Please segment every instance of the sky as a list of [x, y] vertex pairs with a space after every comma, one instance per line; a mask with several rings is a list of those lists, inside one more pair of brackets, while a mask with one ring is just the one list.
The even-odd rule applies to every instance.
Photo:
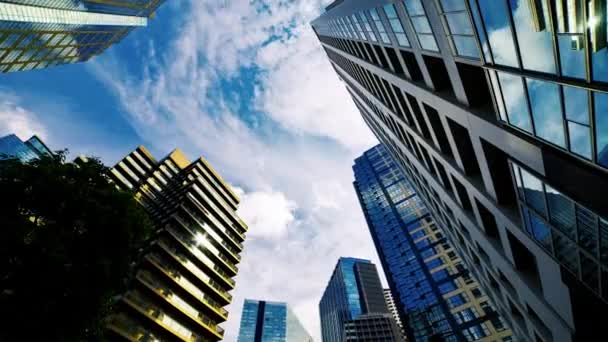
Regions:
[[329, 0], [170, 0], [162, 6], [147, 27], [135, 30], [120, 43], [89, 62], [40, 70], [0, 75], [0, 135], [15, 133], [23, 139], [37, 133], [54, 149], [68, 148], [73, 156], [82, 154], [99, 157], [110, 166], [139, 145], [145, 145], [160, 159], [178, 146], [192, 159], [203, 155], [242, 196], [239, 213], [250, 226], [228, 320], [224, 325], [226, 341], [236, 341], [244, 297], [288, 302], [316, 340], [320, 341], [318, 302], [339, 256], [348, 256], [372, 259], [380, 268], [376, 253], [353, 188], [352, 161], [377, 142], [363, 121], [343, 85], [331, 67], [309, 24], [322, 10]]

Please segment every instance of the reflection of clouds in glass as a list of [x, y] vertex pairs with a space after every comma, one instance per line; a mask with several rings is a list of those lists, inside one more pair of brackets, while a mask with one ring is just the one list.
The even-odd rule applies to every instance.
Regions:
[[605, 48], [595, 53], [592, 53], [593, 77], [594, 80], [599, 81], [608, 82], [608, 48]]
[[590, 131], [589, 127], [572, 122], [568, 122], [568, 126], [570, 142], [570, 147], [571, 151], [579, 155], [588, 159], [591, 159], [591, 144]]
[[522, 81], [521, 77], [511, 75], [506, 73], [498, 72], [498, 76], [502, 90], [506, 108], [509, 123], [526, 131], [532, 133], [532, 129]]
[[574, 51], [571, 47], [575, 36], [561, 35], [557, 36], [560, 54], [560, 62], [562, 69], [562, 73], [564, 76], [584, 79], [586, 74], [585, 67], [586, 60], [585, 57], [585, 49], [583, 48]]
[[561, 108], [558, 90], [558, 86], [555, 84], [533, 79], [527, 79], [528, 92], [532, 109], [532, 113], [536, 135], [550, 142], [565, 148], [563, 121], [561, 113]]
[[594, 93], [595, 105], [595, 118], [596, 140], [596, 145], [598, 157], [598, 161], [602, 166], [608, 167], [608, 94], [600, 93]]
[[479, 1], [482, 16], [487, 30], [489, 43], [493, 54], [495, 63], [514, 67], [518, 66], [517, 58], [508, 20], [508, 15], [504, 1]]
[[[528, 0], [511, 0], [511, 7], [514, 8], [513, 17], [521, 55], [523, 68], [542, 72], [555, 73], [556, 71], [554, 60], [551, 33], [546, 29], [540, 32], [535, 31], [533, 25], [533, 21], [527, 1]], [[543, 0], [543, 14], [545, 18], [548, 18], [546, 5]]]
[[565, 107], [566, 113], [566, 118], [580, 123], [587, 124], [589, 123], [589, 119], [588, 100], [587, 91], [584, 89], [574, 87], [564, 86], [563, 85]]

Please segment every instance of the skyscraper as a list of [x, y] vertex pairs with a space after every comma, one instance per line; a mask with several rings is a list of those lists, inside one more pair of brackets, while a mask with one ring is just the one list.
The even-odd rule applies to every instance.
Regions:
[[404, 334], [403, 327], [399, 314], [394, 301], [390, 288], [384, 288], [383, 291], [384, 296], [387, 307], [392, 316], [395, 321], [395, 322], [402, 332]]
[[374, 0], [366, 1], [344, 0], [334, 2], [312, 25], [335, 70], [343, 81], [368, 125], [393, 156], [435, 218], [504, 318], [508, 319], [515, 335], [523, 339], [541, 341], [588, 341], [603, 333], [603, 317], [594, 313], [608, 311], [608, 211], [605, 196], [608, 191], [608, 166], [604, 153], [608, 140], [608, 62], [606, 1], [466, 0]]
[[157, 229], [139, 265], [133, 286], [122, 298], [119, 307], [109, 320], [109, 327], [112, 332], [131, 340], [220, 341], [225, 331], [217, 325], [227, 320], [228, 312], [224, 308], [233, 300], [230, 291], [236, 286], [233, 278], [237, 273], [247, 226], [235, 213], [240, 199], [202, 157], [191, 163], [178, 149], [158, 162], [145, 148], [140, 146], [119, 162], [110, 170], [110, 176], [119, 188], [134, 192], [136, 198], [149, 213]]
[[[337, 264], [320, 301], [319, 306], [323, 342], [337, 342], [346, 341], [346, 328], [348, 324], [350, 333], [356, 333], [356, 328], [361, 325], [354, 321], [358, 319], [367, 320], [378, 315], [389, 314], [384, 298], [380, 281], [375, 265], [368, 260], [342, 257]], [[400, 341], [400, 336], [394, 336], [396, 341]], [[385, 325], [378, 324], [381, 329]], [[368, 326], [370, 324], [362, 324]]]
[[425, 206], [382, 144], [378, 145], [357, 158], [353, 167], [355, 174], [355, 188], [391, 289], [396, 301], [393, 306], [403, 319], [404, 329], [411, 341], [511, 341], [511, 333], [507, 328], [449, 243], [430, 216]]
[[52, 151], [46, 146], [42, 140], [35, 135], [26, 141], [23, 141], [14, 134], [11, 134], [0, 138], [0, 160], [12, 158], [17, 158], [24, 162], [46, 155], [51, 155]]
[[246, 299], [244, 303], [239, 333], [238, 342], [313, 342], [312, 338], [304, 328], [287, 303], [254, 300]]
[[148, 19], [164, 0], [125, 0], [111, 1], [89, 0], [5, 0], [0, 2], [0, 72], [20, 71], [43, 68], [57, 65], [85, 61], [101, 53], [110, 46], [117, 43], [135, 28], [147, 25]]

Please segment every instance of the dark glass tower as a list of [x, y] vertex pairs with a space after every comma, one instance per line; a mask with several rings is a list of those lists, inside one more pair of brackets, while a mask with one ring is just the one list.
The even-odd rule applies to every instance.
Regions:
[[306, 331], [287, 303], [264, 301], [246, 299], [244, 303], [238, 340], [238, 342], [313, 342], [312, 338]]
[[342, 0], [333, 2], [312, 25], [333, 66], [357, 105], [365, 121], [395, 159], [463, 259], [519, 338], [537, 341], [588, 341], [603, 333], [603, 316], [594, 313], [608, 311], [608, 210], [605, 195], [608, 191], [608, 25], [606, 0]]
[[355, 188], [390, 285], [396, 299], [395, 308], [403, 318], [404, 328], [410, 341], [475, 341], [480, 340], [511, 341], [511, 333], [504, 325], [490, 303], [451, 246], [430, 216], [425, 206], [384, 147], [379, 145], [366, 152], [356, 160], [353, 168], [355, 175]]
[[[319, 304], [322, 338], [324, 342], [337, 342], [346, 341], [346, 326], [348, 322], [352, 332], [358, 325], [353, 321], [359, 319], [366, 320], [369, 316], [386, 314], [396, 327], [389, 313], [384, 298], [383, 291], [375, 265], [368, 260], [344, 257], [339, 259]], [[398, 333], [394, 338], [399, 341]]]
[[24, 142], [20, 138], [13, 134], [11, 134], [0, 138], [0, 160], [4, 159], [15, 158], [19, 159], [24, 162], [46, 155], [47, 156], [51, 155], [52, 151], [47, 147], [41, 139], [34, 135], [31, 138]]
[[161, 160], [157, 160], [144, 148], [140, 146], [115, 165], [110, 171], [109, 177], [121, 189], [133, 192], [137, 200], [149, 213], [157, 229], [142, 257], [131, 289], [123, 295], [116, 311], [108, 321], [109, 328], [115, 335], [134, 341], [220, 341], [225, 331], [218, 325], [227, 320], [228, 312], [225, 308], [232, 300], [230, 292], [235, 286], [234, 278], [237, 274], [247, 226], [236, 213], [239, 199], [205, 159], [201, 158], [191, 162], [177, 149]]
[[148, 19], [164, 0], [119, 0], [115, 1], [95, 0], [0, 0], [0, 72], [20, 71], [43, 68], [56, 65], [86, 61], [92, 57], [101, 53], [110, 46], [117, 43], [136, 27], [146, 26]]

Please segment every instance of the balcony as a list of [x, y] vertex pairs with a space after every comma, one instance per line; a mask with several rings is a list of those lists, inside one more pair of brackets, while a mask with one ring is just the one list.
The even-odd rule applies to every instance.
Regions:
[[147, 331], [130, 318], [123, 314], [119, 314], [110, 318], [107, 327], [112, 331], [118, 334], [124, 338], [132, 342], [139, 342], [143, 341], [156, 342], [160, 342], [161, 340]]
[[[230, 277], [236, 275], [237, 271], [238, 271], [236, 267], [229, 264], [225, 257], [221, 256], [213, 246], [213, 250], [209, 247], [210, 243], [202, 235], [196, 238], [187, 236], [187, 235], [177, 231], [177, 230], [169, 225], [165, 229], [166, 231], [208, 267], [210, 268], [216, 273], [232, 287], [234, 287], [234, 280]], [[210, 259], [208, 255], [201, 250], [201, 246], [203, 247], [219, 261], [232, 271], [232, 276], [218, 266]]]
[[175, 308], [190, 318], [195, 322], [203, 327], [220, 339], [223, 337], [223, 329], [217, 325], [214, 321], [204, 314], [199, 311], [177, 295], [170, 289], [162, 283], [154, 276], [150, 272], [144, 271], [140, 271], [137, 275], [138, 280], [147, 287], [161, 297]]
[[[157, 306], [150, 301], [143, 297], [137, 292], [129, 292], [123, 297], [123, 301], [140, 313], [172, 334], [177, 337], [182, 341], [189, 342], [206, 342], [207, 339], [197, 335], [166, 314]], [[223, 334], [217, 334], [221, 339]]]
[[[245, 237], [241, 234], [232, 230], [226, 229], [224, 225], [221, 223], [212, 215], [205, 209], [203, 205], [192, 193], [188, 193], [188, 198], [192, 201], [199, 211], [203, 212], [209, 220], [213, 223], [214, 227], [224, 233], [229, 239], [233, 243], [239, 248], [239, 251], [243, 249], [243, 244], [239, 241], [244, 241]], [[192, 214], [195, 214], [199, 221], [202, 221], [196, 212], [192, 212]]]
[[[223, 287], [210, 277], [193, 263], [185, 256], [172, 247], [168, 244], [162, 241], [157, 244], [164, 250], [173, 258], [177, 261], [185, 268], [195, 276], [206, 284], [229, 303], [232, 301], [232, 297]], [[150, 255], [156, 259], [163, 264], [161, 257], [155, 254]]]
[[239, 219], [237, 220], [233, 218], [233, 219], [228, 218], [221, 210], [221, 209], [217, 207], [201, 189], [195, 184], [191, 188], [195, 190], [195, 193], [199, 195], [203, 201], [209, 205], [213, 209], [213, 213], [221, 218], [225, 223], [227, 225], [233, 228], [233, 232], [240, 236], [244, 241], [245, 235], [240, 231], [245, 229], [240, 228], [233, 222], [243, 222]]
[[[157, 254], [151, 254], [146, 257], [148, 261], [176, 284], [178, 285], [196, 298], [218, 316], [218, 319], [227, 320], [228, 311], [223, 308], [221, 304], [202, 291], [195, 285], [177, 271], [167, 266], [167, 263], [162, 260]], [[223, 292], [217, 294], [223, 295]], [[210, 287], [212, 285], [207, 282]], [[214, 288], [217, 293], [219, 291]]]

